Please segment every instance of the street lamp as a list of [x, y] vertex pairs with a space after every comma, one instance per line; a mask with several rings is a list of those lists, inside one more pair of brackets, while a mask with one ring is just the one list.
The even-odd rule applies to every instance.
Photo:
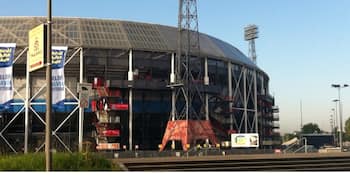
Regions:
[[330, 122], [329, 120], [331, 131], [329, 132], [333, 134], [334, 126], [334, 118], [332, 113], [330, 116]]
[[[340, 100], [336, 99], [331, 100], [335, 103], [335, 107], [334, 111], [335, 113], [334, 118], [335, 116], [334, 120], [335, 118], [335, 125], [334, 130], [335, 128], [335, 133], [334, 133], [337, 140], [336, 140], [340, 147], [339, 139], [340, 140], [339, 132], [340, 132], [339, 124], [337, 123], [339, 123], [338, 120], [338, 101]], [[338, 131], [338, 136], [336, 136], [336, 135]]]
[[335, 104], [335, 108], [332, 109], [334, 113], [334, 128], [339, 129], [338, 118], [338, 106], [337, 102], [339, 101], [338, 99], [334, 99], [332, 100]]
[[337, 122], [337, 103], [334, 104], [336, 104], [335, 108], [332, 108], [332, 113], [333, 111], [332, 118], [333, 116], [332, 121], [332, 128], [333, 126], [332, 130], [332, 134], [334, 139], [335, 146], [336, 144], [336, 139], [337, 125], [338, 127]]
[[332, 110], [332, 116], [331, 114], [332, 118], [332, 128], [333, 126], [332, 133], [336, 127], [336, 117], [337, 119], [336, 113], [336, 109], [334, 108], [330, 109]]
[[340, 96], [340, 92], [341, 88], [344, 88], [350, 86], [347, 84], [342, 84], [344, 85], [336, 84], [332, 84], [331, 86], [338, 89], [338, 93], [339, 109], [339, 122], [340, 126], [339, 141], [340, 148], [341, 152], [343, 150], [342, 135], [343, 131], [342, 114], [342, 105]]

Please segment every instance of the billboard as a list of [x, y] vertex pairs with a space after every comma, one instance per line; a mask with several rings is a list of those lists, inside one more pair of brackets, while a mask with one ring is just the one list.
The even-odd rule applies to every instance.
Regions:
[[259, 147], [259, 135], [256, 133], [244, 133], [240, 134], [231, 134], [231, 146], [232, 148], [245, 147]]
[[6, 107], [12, 101], [13, 97], [13, 63], [16, 45], [15, 43], [0, 43], [0, 96], [1, 94], [0, 101], [0, 108]]

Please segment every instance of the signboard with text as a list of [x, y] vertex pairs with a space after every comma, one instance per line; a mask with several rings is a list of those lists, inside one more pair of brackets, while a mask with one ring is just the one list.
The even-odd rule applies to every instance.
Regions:
[[45, 48], [46, 42], [46, 25], [42, 24], [38, 26], [29, 31], [29, 44], [28, 42], [29, 48], [29, 59], [28, 57], [29, 72], [31, 72], [37, 70], [45, 66], [46, 60], [46, 46]]
[[240, 134], [231, 134], [231, 144], [232, 148], [243, 147], [259, 147], [259, 135], [256, 133], [244, 133]]
[[77, 86], [77, 91], [79, 94], [79, 107], [82, 108], [88, 108], [89, 106], [89, 97], [91, 92], [92, 84], [90, 83], [78, 83]]

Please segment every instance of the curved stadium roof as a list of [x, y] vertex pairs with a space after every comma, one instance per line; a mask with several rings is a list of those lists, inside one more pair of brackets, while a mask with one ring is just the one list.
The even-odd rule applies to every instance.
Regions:
[[[67, 18], [55, 17], [53, 20], [53, 39], [52, 41], [54, 45], [65, 45], [71, 47], [76, 47], [80, 46], [85, 48], [129, 49], [168, 52], [176, 52], [177, 48], [177, 28], [160, 25], [115, 20], [82, 18]], [[45, 22], [45, 17], [0, 17], [0, 42], [15, 43], [19, 46], [27, 46], [28, 38], [28, 31], [32, 28], [40, 24]], [[200, 40], [201, 55], [226, 60], [230, 60], [236, 63], [245, 64], [256, 67], [250, 59], [246, 57], [243, 53], [233, 46], [225, 42], [211, 36], [200, 33]]]

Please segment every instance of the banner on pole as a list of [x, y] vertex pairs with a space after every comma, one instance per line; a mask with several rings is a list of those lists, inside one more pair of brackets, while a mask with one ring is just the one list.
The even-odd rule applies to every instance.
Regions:
[[0, 108], [4, 108], [8, 107], [13, 98], [13, 63], [16, 45], [15, 43], [0, 43]]
[[62, 105], [64, 101], [65, 97], [65, 84], [64, 69], [65, 59], [68, 47], [54, 46], [52, 48], [52, 104], [55, 106]]
[[29, 52], [28, 64], [29, 66], [29, 72], [31, 72], [40, 69], [44, 67], [46, 63], [46, 47], [45, 49], [46, 43], [46, 35], [47, 25], [43, 24], [41, 24], [36, 27], [30, 30], [28, 40], [29, 40], [28, 44], [29, 48], [28, 52]]

